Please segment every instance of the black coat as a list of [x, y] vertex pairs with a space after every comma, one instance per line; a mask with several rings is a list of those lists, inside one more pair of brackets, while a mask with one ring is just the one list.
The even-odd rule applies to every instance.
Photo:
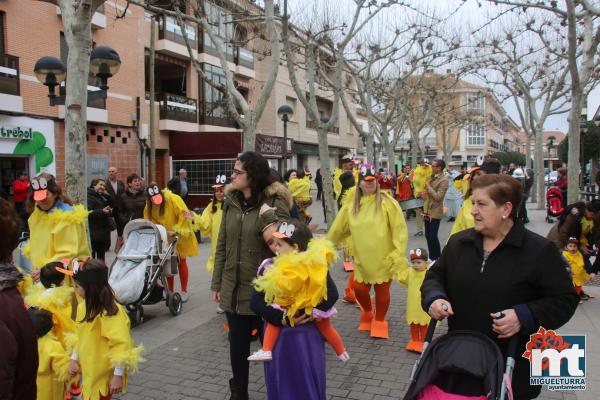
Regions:
[[104, 214], [102, 211], [103, 207], [109, 206], [113, 207], [109, 198], [101, 195], [91, 188], [88, 188], [87, 198], [87, 207], [90, 212], [89, 217], [89, 228], [91, 241], [99, 241], [110, 242], [111, 225], [110, 221], [111, 215]]
[[550, 241], [528, 230], [519, 221], [483, 264], [483, 237], [473, 229], [457, 233], [450, 238], [440, 257], [428, 272], [421, 288], [423, 309], [428, 310], [434, 299], [445, 298], [450, 301], [454, 314], [448, 321], [449, 330], [467, 329], [482, 332], [494, 340], [506, 356], [507, 339], [499, 340], [492, 330], [492, 320], [489, 314], [514, 307], [522, 325], [520, 340], [517, 350], [513, 387], [516, 398], [532, 398], [539, 394], [540, 386], [529, 386], [529, 361], [521, 356], [530, 337], [541, 326], [547, 329], [557, 329], [566, 323], [574, 313], [578, 303], [578, 299], [559, 252]]
[[117, 180], [117, 190], [116, 194], [109, 179], [107, 178], [105, 181], [107, 191], [109, 196], [109, 201], [116, 206], [118, 205], [118, 200], [121, 195], [125, 192], [125, 186], [123, 182], [124, 181]]
[[122, 236], [123, 230], [125, 226], [130, 220], [135, 219], [144, 218], [143, 214], [147, 199], [145, 190], [141, 190], [134, 194], [131, 191], [127, 190], [120, 196], [116, 209], [117, 209], [117, 226], [118, 236]]

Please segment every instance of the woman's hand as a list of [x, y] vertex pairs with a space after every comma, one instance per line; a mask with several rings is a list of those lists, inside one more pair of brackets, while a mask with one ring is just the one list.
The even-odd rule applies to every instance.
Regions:
[[109, 386], [109, 390], [112, 395], [121, 393], [122, 389], [122, 377], [120, 376], [114, 375], [111, 379]]
[[437, 299], [431, 304], [429, 308], [428, 313], [432, 318], [439, 321], [454, 314], [450, 302], [444, 299]]
[[187, 210], [189, 211], [183, 211], [182, 214], [186, 220], [187, 219], [189, 221], [193, 221], [194, 216], [194, 212]]
[[314, 319], [312, 316], [304, 314], [303, 314], [298, 316], [298, 315], [294, 317], [294, 325], [300, 325], [314, 321]]
[[109, 206], [105, 206], [107, 207], [102, 208], [102, 212], [106, 215], [110, 215], [112, 211], [112, 208]]
[[80, 368], [78, 362], [75, 360], [71, 360], [68, 367], [68, 372], [70, 376], [74, 376], [78, 374], [80, 372]]
[[511, 337], [516, 334], [520, 331], [522, 326], [514, 309], [507, 309], [500, 312], [504, 315], [497, 319], [497, 313], [492, 313], [489, 315], [493, 318], [492, 329], [493, 331], [498, 334], [498, 338], [502, 339]]
[[218, 291], [213, 291], [212, 294], [212, 300], [217, 303], [220, 302], [220, 292]]

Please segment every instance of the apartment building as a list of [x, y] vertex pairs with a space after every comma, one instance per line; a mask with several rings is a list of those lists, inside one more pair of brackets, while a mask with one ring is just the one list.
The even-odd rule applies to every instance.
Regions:
[[[415, 78], [424, 89], [417, 90], [411, 101], [414, 107], [423, 107], [422, 113], [429, 113], [431, 121], [419, 133], [419, 150], [418, 157], [435, 158], [446, 158], [449, 164], [472, 166], [479, 157], [502, 151], [517, 151], [519, 127], [506, 112], [492, 91], [488, 88], [459, 79], [450, 73], [442, 74], [428, 72], [423, 75]], [[414, 144], [410, 134], [407, 130], [397, 144], [396, 150], [404, 161], [411, 162], [411, 151]], [[432, 96], [429, 87], [435, 87], [435, 98], [428, 101], [427, 96]], [[425, 107], [432, 107], [427, 111]]]
[[[220, 92], [201, 79], [188, 52], [182, 30], [173, 18], [152, 13], [121, 0], [107, 1], [95, 13], [92, 28], [94, 44], [110, 46], [118, 52], [122, 62], [120, 71], [108, 81], [109, 88], [107, 99], [88, 101], [87, 170], [88, 179], [105, 175], [109, 165], [117, 166], [121, 179], [131, 172], [145, 174], [148, 168], [150, 121], [150, 74], [151, 20], [156, 20], [154, 69], [157, 182], [163, 186], [181, 167], [188, 170], [191, 206], [207, 204], [216, 175], [229, 172], [242, 147], [243, 132], [229, 115]], [[68, 49], [64, 40], [60, 10], [53, 4], [32, 0], [5, 0], [0, 3], [3, 36], [0, 50], [0, 128], [0, 132], [32, 132], [31, 137], [0, 136], [0, 161], [3, 184], [8, 187], [22, 169], [33, 175], [45, 171], [56, 174], [60, 182], [64, 181], [66, 167], [64, 163], [64, 106], [49, 107], [46, 88], [33, 75], [33, 65], [41, 56], [52, 55], [66, 60]], [[287, 168], [306, 167], [314, 171], [319, 167], [317, 132], [291, 87], [286, 67], [281, 66], [275, 86], [257, 129], [256, 150], [266, 156], [273, 167], [282, 167], [283, 124], [277, 115], [278, 107], [287, 103], [295, 112], [288, 125]], [[246, 27], [232, 23], [235, 13], [244, 10], [253, 13], [263, 13], [255, 3], [244, 0], [220, 1], [221, 7], [207, 2], [211, 13], [219, 17], [218, 35], [225, 39], [235, 36], [242, 45], [228, 45], [227, 50], [228, 68], [233, 72], [237, 88], [251, 106], [268, 74], [271, 56], [262, 56], [260, 39], [251, 39]], [[205, 75], [216, 82], [224, 82], [224, 76], [215, 48], [207, 33], [189, 23], [185, 31], [196, 59]], [[357, 135], [341, 106], [338, 122], [329, 134], [331, 166], [335, 165], [339, 156], [349, 152], [357, 146]], [[321, 117], [330, 119], [333, 108], [332, 96], [325, 90], [318, 89], [317, 100]], [[153, 2], [164, 8], [172, 7], [171, 2], [167, 0]], [[95, 83], [91, 77], [88, 89], [95, 90]], [[299, 75], [300, 82], [305, 82], [305, 76]]]

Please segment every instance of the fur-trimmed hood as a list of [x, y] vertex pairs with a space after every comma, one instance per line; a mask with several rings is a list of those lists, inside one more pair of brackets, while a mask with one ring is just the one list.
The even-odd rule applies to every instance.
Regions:
[[[293, 199], [291, 193], [287, 187], [281, 183], [276, 181], [268, 186], [263, 190], [263, 194], [268, 198], [275, 196], [280, 198], [285, 201], [287, 205], [291, 208], [293, 204]], [[230, 197], [237, 190], [232, 188], [230, 184], [225, 185], [225, 194]]]

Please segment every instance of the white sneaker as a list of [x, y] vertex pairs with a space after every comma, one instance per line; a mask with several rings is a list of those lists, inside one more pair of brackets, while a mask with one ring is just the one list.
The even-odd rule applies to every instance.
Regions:
[[350, 359], [350, 358], [349, 354], [345, 351], [339, 355], [337, 355], [338, 360], [339, 360], [345, 363], [346, 362]]
[[272, 352], [270, 351], [265, 351], [261, 349], [258, 350], [251, 355], [250, 355], [247, 360], [250, 361], [257, 361], [262, 362], [271, 361], [272, 359]]
[[183, 303], [186, 303], [189, 299], [189, 297], [188, 292], [186, 292], [182, 291], [181, 293], [180, 291], [181, 298]]

